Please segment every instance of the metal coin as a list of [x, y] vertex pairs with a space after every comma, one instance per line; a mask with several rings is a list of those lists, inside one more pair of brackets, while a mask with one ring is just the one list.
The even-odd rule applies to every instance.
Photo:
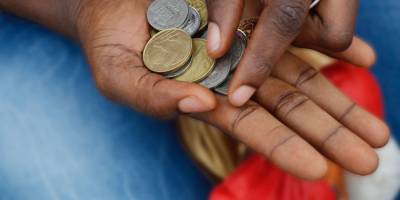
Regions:
[[146, 45], [143, 54], [143, 60], [146, 67], [150, 70], [154, 72], [161, 73], [166, 73], [171, 72], [177, 70], [181, 67], [188, 62], [191, 56], [193, 46], [191, 37], [184, 31], [180, 29], [168, 29], [155, 34]]
[[154, 28], [149, 28], [151, 29], [150, 32], [150, 36], [153, 37], [156, 33], [157, 35], [158, 30], [157, 32]]
[[214, 91], [215, 91], [220, 94], [224, 95], [228, 95], [228, 91], [230, 83], [231, 80], [233, 75], [231, 73], [226, 80], [220, 85], [215, 88]]
[[201, 24], [199, 29], [201, 30], [207, 26], [208, 22], [208, 15], [207, 4], [205, 0], [187, 0], [190, 6], [194, 7], [200, 14], [201, 18]]
[[208, 56], [206, 45], [207, 41], [205, 39], [201, 39], [197, 38], [198, 39], [193, 39], [193, 49], [192, 60], [193, 58], [192, 64], [188, 70], [183, 74], [182, 75], [175, 78], [175, 80], [187, 82], [198, 82], [204, 79], [211, 73], [214, 68], [215, 64], [215, 60]]
[[207, 78], [200, 82], [200, 84], [208, 88], [214, 88], [223, 83], [227, 78], [230, 72], [232, 63], [231, 62], [230, 54], [227, 54], [221, 58], [217, 59], [214, 70], [211, 73]]
[[316, 6], [317, 6], [320, 1], [321, 0], [313, 0], [310, 6], [310, 9], [312, 9]]
[[200, 37], [204, 39], [207, 39], [208, 37], [208, 30], [205, 30], [201, 36]]
[[185, 0], [155, 0], [149, 7], [147, 13], [147, 18], [150, 25], [154, 28], [159, 31], [171, 28], [182, 28], [187, 20], [189, 13], [189, 6]]
[[189, 19], [187, 23], [183, 28], [188, 34], [192, 36], [196, 34], [200, 27], [201, 20], [199, 12], [194, 8], [192, 7], [190, 7]]
[[238, 29], [239, 29], [246, 33], [248, 39], [249, 38], [250, 40], [251, 36], [251, 35], [255, 28], [257, 24], [259, 18], [257, 17], [252, 17], [248, 18], [241, 20], [240, 24]]
[[243, 31], [239, 30], [236, 31], [236, 36], [234, 40], [233, 44], [229, 52], [227, 53], [231, 55], [232, 63], [231, 71], [235, 70], [239, 63], [245, 51], [245, 50], [247, 43], [247, 39], [246, 35]]
[[190, 60], [183, 66], [177, 70], [175, 71], [164, 74], [163, 75], [167, 78], [174, 78], [181, 75], [187, 71], [190, 67], [192, 64], [192, 59], [188, 59]]

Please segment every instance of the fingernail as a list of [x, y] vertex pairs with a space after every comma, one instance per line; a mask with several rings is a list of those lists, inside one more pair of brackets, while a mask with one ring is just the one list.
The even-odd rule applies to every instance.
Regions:
[[202, 101], [199, 98], [192, 96], [188, 97], [187, 97], [179, 101], [178, 106], [178, 107], [181, 112], [188, 113], [193, 113], [204, 112], [209, 110], [209, 106], [208, 106]]
[[220, 30], [217, 24], [213, 22], [210, 22], [208, 25], [208, 49], [212, 51], [217, 51], [219, 49], [220, 45]]
[[256, 90], [256, 89], [250, 86], [244, 85], [240, 87], [239, 87], [229, 98], [232, 105], [237, 106], [242, 106], [247, 102], [248, 102], [251, 97], [252, 97]]

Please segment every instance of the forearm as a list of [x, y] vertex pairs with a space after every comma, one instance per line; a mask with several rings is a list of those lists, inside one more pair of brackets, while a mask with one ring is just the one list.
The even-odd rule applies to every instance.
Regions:
[[69, 36], [74, 37], [76, 36], [75, 20], [78, 15], [77, 8], [82, 0], [27, 0], [0, 0], [0, 10], [3, 10], [36, 22], [57, 31]]

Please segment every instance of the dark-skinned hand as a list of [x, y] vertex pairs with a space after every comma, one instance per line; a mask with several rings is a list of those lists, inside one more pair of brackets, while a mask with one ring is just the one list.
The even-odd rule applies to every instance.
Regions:
[[210, 56], [216, 58], [220, 57], [226, 53], [230, 47], [241, 18], [244, 8], [244, 4], [250, 3], [259, 5], [259, 21], [256, 27], [244, 56], [234, 76], [229, 89], [229, 101], [236, 106], [241, 106], [245, 104], [270, 75], [274, 67], [291, 44], [301, 47], [314, 49], [340, 58], [341, 54], [336, 53], [346, 50], [352, 44], [358, 7], [358, 0], [321, 0], [317, 6], [310, 10], [311, 0], [208, 0], [209, 21], [208, 38], [208, 49]]
[[[319, 72], [291, 54], [282, 52], [283, 57], [276, 60], [276, 67], [271, 70], [270, 77], [260, 83], [254, 99], [239, 107], [232, 106], [226, 97], [216, 95], [209, 90], [199, 85], [174, 81], [148, 71], [143, 64], [141, 54], [149, 37], [149, 27], [146, 20], [146, 11], [150, 1], [146, 0], [70, 0], [66, 1], [42, 0], [35, 2], [28, 2], [21, 0], [0, 0], [0, 8], [36, 21], [71, 36], [82, 44], [91, 65], [96, 82], [100, 91], [108, 97], [142, 112], [161, 118], [170, 118], [183, 113], [205, 121], [221, 129], [257, 151], [262, 153], [277, 165], [296, 176], [307, 179], [321, 178], [326, 172], [327, 166], [325, 157], [337, 163], [352, 172], [359, 174], [370, 174], [378, 167], [378, 157], [373, 148], [382, 146], [387, 143], [389, 132], [387, 126], [380, 120], [357, 105], [339, 91], [325, 78]], [[250, 45], [250, 50], [256, 46], [254, 38]], [[262, 33], [259, 27], [256, 34]], [[249, 59], [249, 53], [244, 59]], [[44, 7], [39, 5], [50, 5]]]

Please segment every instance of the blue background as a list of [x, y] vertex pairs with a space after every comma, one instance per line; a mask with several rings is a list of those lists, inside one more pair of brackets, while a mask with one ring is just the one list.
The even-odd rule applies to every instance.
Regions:
[[[189, 159], [180, 146], [175, 134], [176, 128], [172, 121], [161, 122], [134, 112], [127, 108], [113, 104], [99, 95], [92, 79], [88, 79], [90, 72], [79, 47], [68, 40], [43, 28], [18, 18], [2, 14], [0, 18], [0, 124], [0, 199], [33, 199], [30, 195], [35, 194], [36, 199], [73, 199], [75, 193], [83, 197], [101, 199], [128, 199], [133, 196], [139, 199], [192, 199], [205, 199], [211, 186]], [[357, 28], [357, 32], [360, 36], [373, 44], [378, 53], [378, 62], [373, 70], [382, 86], [386, 105], [386, 117], [396, 137], [400, 140], [400, 94], [400, 71], [399, 67], [400, 61], [400, 0], [360, 0], [361, 5]], [[64, 101], [74, 102], [68, 106], [58, 103]], [[11, 70], [3, 66], [12, 66]], [[50, 59], [48, 55], [58, 59]], [[52, 120], [47, 120], [50, 115]]]

